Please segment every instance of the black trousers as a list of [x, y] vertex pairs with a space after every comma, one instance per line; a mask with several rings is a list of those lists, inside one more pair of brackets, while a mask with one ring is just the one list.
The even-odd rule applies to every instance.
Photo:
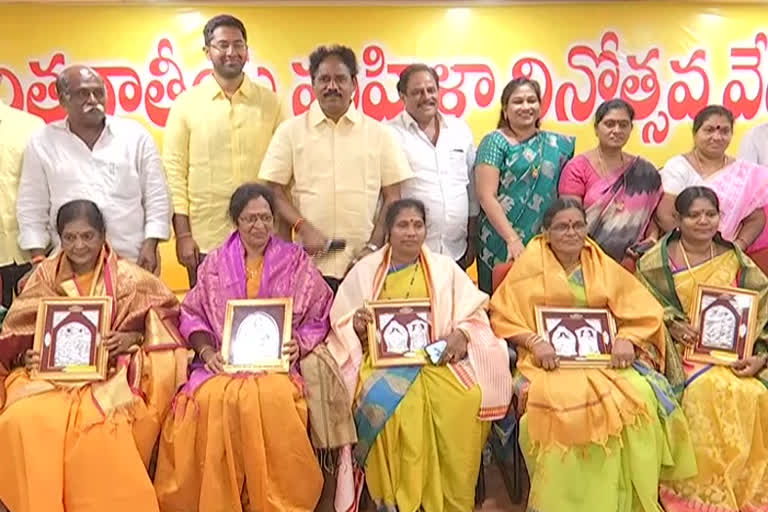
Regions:
[[19, 280], [31, 269], [32, 265], [28, 263], [23, 264], [13, 264], [0, 267], [0, 278], [2, 281], [2, 304], [4, 308], [9, 308], [12, 302], [15, 288]]
[[[189, 288], [192, 289], [195, 285], [197, 281], [197, 266], [193, 269], [187, 267], [187, 270], [189, 282]], [[205, 259], [206, 255], [202, 253], [198, 256], [200, 257], [199, 262], [200, 264]]]

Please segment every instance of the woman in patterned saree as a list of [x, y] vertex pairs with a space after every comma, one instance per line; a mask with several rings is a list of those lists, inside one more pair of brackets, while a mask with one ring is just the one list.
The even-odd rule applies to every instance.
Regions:
[[638, 276], [664, 307], [668, 332], [677, 348], [690, 344], [699, 336], [689, 316], [698, 284], [746, 288], [759, 293], [756, 349], [753, 356], [736, 362], [729, 367], [688, 363], [684, 366], [686, 382], [681, 406], [689, 422], [698, 465], [698, 476], [681, 481], [662, 483], [661, 498], [667, 512], [690, 512], [704, 510], [727, 512], [768, 511], [768, 372], [766, 365], [768, 353], [766, 324], [768, 320], [768, 278], [736, 245], [722, 239], [718, 234], [720, 219], [718, 198], [710, 188], [692, 187], [680, 192], [675, 203], [680, 228], [666, 236], [638, 262]]
[[[357, 468], [364, 469], [368, 489], [379, 511], [467, 512], [472, 509], [482, 449], [489, 431], [490, 421], [505, 415], [511, 396], [511, 386], [506, 345], [491, 332], [485, 309], [488, 299], [451, 258], [430, 252], [424, 244], [426, 234], [424, 205], [418, 200], [404, 199], [391, 204], [386, 215], [389, 243], [355, 265], [340, 286], [331, 311], [332, 332], [327, 342], [342, 371], [350, 397], [355, 397], [355, 420], [358, 432], [358, 442], [354, 451]], [[368, 352], [367, 326], [374, 319], [364, 305], [367, 300], [429, 299], [431, 305], [433, 337], [448, 342], [438, 365], [373, 368]], [[348, 510], [355, 505], [354, 482], [340, 476], [336, 500], [337, 510]], [[342, 465], [351, 466], [351, 451], [345, 450]]]
[[[638, 281], [586, 237], [586, 217], [580, 204], [575, 199], [557, 199], [543, 218], [544, 235], [534, 238], [513, 266], [491, 300], [491, 322], [495, 333], [517, 346], [519, 357], [514, 378], [521, 418], [519, 440], [531, 479], [528, 509], [545, 512], [658, 512], [658, 481], [689, 477], [695, 473], [695, 462], [685, 419], [665, 378], [655, 371], [664, 371], [665, 351], [662, 308]], [[538, 335], [535, 306], [609, 308], [617, 324], [609, 368], [561, 368], [553, 346]]]
[[501, 111], [497, 129], [484, 137], [479, 146], [475, 162], [476, 190], [482, 209], [479, 220], [477, 260], [479, 287], [488, 294], [492, 291], [492, 271], [496, 265], [518, 257], [528, 242], [539, 230], [542, 215], [557, 195], [557, 186], [562, 168], [574, 154], [574, 138], [540, 130], [541, 91], [538, 82], [525, 78], [517, 78], [506, 84], [501, 97]]
[[[177, 331], [179, 308], [177, 299], [159, 279], [130, 262], [118, 258], [105, 241], [105, 226], [101, 212], [92, 201], [76, 200], [61, 206], [55, 223], [62, 242], [60, 252], [38, 264], [9, 311], [0, 334], [0, 472], [0, 501], [12, 512], [45, 512], [158, 511], [157, 501], [147, 467], [163, 421], [176, 390], [186, 377], [186, 354]], [[38, 364], [40, 355], [32, 350], [38, 304], [43, 297], [111, 296], [112, 302], [110, 333], [104, 341], [111, 357], [108, 380], [90, 384], [30, 380], [29, 371]]]
[[655, 239], [649, 231], [655, 231], [655, 224], [651, 222], [652, 215], [662, 195], [661, 179], [655, 166], [643, 158], [625, 153], [623, 149], [631, 133], [635, 109], [622, 99], [612, 99], [601, 104], [596, 111], [594, 125], [598, 141], [597, 147], [573, 158], [564, 168], [558, 187], [560, 196], [573, 197], [581, 202], [586, 211], [589, 236], [612, 258], [631, 269], [638, 255], [633, 249], [652, 245]]
[[[229, 206], [229, 216], [237, 229], [223, 245], [206, 256], [198, 271], [198, 282], [183, 300], [180, 331], [196, 354], [189, 381], [179, 393], [163, 428], [155, 484], [161, 511], [248, 512], [313, 511], [321, 493], [323, 478], [307, 432], [308, 409], [298, 363], [323, 342], [329, 329], [328, 315], [334, 295], [309, 257], [299, 245], [282, 241], [273, 235], [273, 195], [267, 188], [256, 184], [244, 184], [233, 193]], [[237, 299], [292, 297], [292, 338], [283, 347], [291, 362], [291, 373], [222, 373], [224, 363], [220, 351], [228, 301]]]
[[665, 233], [675, 229], [675, 197], [684, 189], [693, 186], [706, 186], [715, 191], [721, 204], [720, 221], [720, 233], [724, 239], [733, 243], [752, 257], [764, 272], [768, 271], [768, 233], [765, 210], [768, 206], [768, 168], [728, 156], [726, 151], [732, 139], [734, 118], [732, 113], [723, 106], [711, 105], [699, 111], [693, 121], [694, 148], [688, 153], [670, 158], [661, 171], [664, 193], [656, 212], [657, 222]]

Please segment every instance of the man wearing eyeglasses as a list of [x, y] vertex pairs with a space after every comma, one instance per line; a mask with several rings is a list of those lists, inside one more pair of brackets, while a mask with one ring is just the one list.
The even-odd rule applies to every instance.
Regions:
[[222, 216], [233, 192], [242, 183], [256, 180], [259, 168], [272, 135], [282, 118], [278, 97], [273, 91], [251, 81], [243, 69], [248, 60], [247, 32], [242, 22], [231, 15], [217, 15], [208, 21], [203, 30], [206, 57], [211, 61], [214, 70], [202, 82], [179, 96], [170, 111], [164, 133], [163, 160], [171, 191], [174, 213], [173, 218], [178, 262], [187, 268], [191, 287], [195, 284], [197, 267], [206, 253], [220, 245], [231, 232], [231, 228]]
[[135, 262], [150, 272], [158, 271], [157, 245], [160, 240], [167, 240], [170, 235], [170, 199], [158, 149], [150, 133], [136, 121], [105, 115], [106, 92], [103, 80], [93, 69], [83, 66], [71, 66], [60, 73], [55, 83], [60, 103], [67, 113], [66, 119], [47, 125], [32, 137], [25, 149], [19, 185], [16, 211], [19, 227], [19, 246], [30, 252], [33, 264], [40, 263], [49, 248], [59, 244], [55, 226], [58, 210], [63, 204], [76, 199], [88, 199], [96, 203], [104, 215], [107, 227], [107, 238], [115, 252], [121, 257]]

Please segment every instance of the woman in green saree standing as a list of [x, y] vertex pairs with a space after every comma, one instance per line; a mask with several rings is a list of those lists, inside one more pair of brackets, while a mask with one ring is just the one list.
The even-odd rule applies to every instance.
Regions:
[[557, 186], [562, 168], [574, 154], [574, 138], [540, 129], [541, 91], [538, 82], [525, 78], [515, 78], [506, 85], [501, 95], [501, 111], [497, 129], [484, 137], [479, 146], [475, 162], [476, 190], [481, 207], [477, 259], [479, 287], [487, 293], [492, 293], [492, 271], [495, 266], [518, 257], [529, 240], [538, 233], [543, 214], [557, 196]]

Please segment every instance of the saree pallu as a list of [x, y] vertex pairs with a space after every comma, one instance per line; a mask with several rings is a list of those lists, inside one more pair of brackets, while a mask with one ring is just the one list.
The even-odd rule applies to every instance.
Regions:
[[[626, 250], [644, 238], [652, 215], [662, 196], [661, 178], [656, 168], [649, 162], [637, 156], [631, 162], [608, 176], [600, 176], [585, 156], [581, 155], [566, 163], [559, 186], [559, 195], [575, 195], [581, 197], [586, 212], [589, 236], [612, 258], [620, 263], [627, 258]], [[594, 174], [598, 179], [589, 186], [574, 187], [577, 181], [584, 184], [586, 174]]]
[[[764, 369], [756, 378], [739, 378], [727, 367], [685, 363], [684, 367], [687, 378], [681, 406], [689, 422], [699, 471], [695, 477], [679, 481], [662, 483], [661, 500], [667, 512], [692, 512], [702, 510], [718, 512], [751, 512], [768, 511], [768, 388], [768, 370]], [[766, 295], [768, 291], [768, 279], [739, 249], [728, 244], [732, 249], [701, 265], [675, 273], [669, 260], [668, 243], [679, 235], [675, 233], [666, 237], [642, 258], [638, 265], [638, 276], [664, 306], [668, 323], [676, 320], [689, 322], [688, 316], [698, 283], [720, 286], [738, 286], [759, 292], [758, 333], [764, 337], [768, 313]], [[756, 352], [766, 352], [768, 348], [763, 341], [757, 341]]]
[[[557, 186], [563, 166], [574, 154], [574, 138], [550, 132], [542, 131], [518, 144], [512, 144], [499, 129], [485, 136], [478, 148], [475, 165], [484, 164], [491, 165], [499, 170], [499, 187], [497, 193], [498, 200], [507, 215], [507, 219], [525, 244], [538, 233], [543, 215], [557, 196]], [[493, 226], [482, 210], [479, 217], [477, 259], [479, 288], [490, 295], [492, 284], [492, 270], [496, 265], [507, 261], [506, 243]]]
[[[662, 310], [647, 291], [593, 242], [587, 238], [581, 257], [585, 299], [588, 307], [608, 307], [617, 322], [618, 336], [635, 344], [637, 359], [632, 369], [562, 369], [546, 371], [535, 366], [531, 352], [518, 346], [516, 390], [523, 393], [518, 402], [522, 418], [520, 424], [520, 443], [531, 475], [530, 510], [545, 512], [567, 511], [611, 512], [658, 511], [658, 483], [661, 478], [670, 479], [685, 478], [695, 473], [695, 463], [685, 420], [665, 379], [653, 369], [664, 369], [665, 346], [662, 330]], [[536, 237], [514, 265], [491, 300], [491, 321], [495, 332], [507, 338], [536, 331], [534, 305], [573, 307], [576, 303], [567, 275], [542, 237]]]
[[[289, 375], [267, 374], [215, 375], [207, 371], [201, 361], [195, 359], [189, 381], [179, 393], [163, 428], [155, 485], [161, 510], [167, 512], [198, 510], [209, 512], [253, 511], [268, 512], [313, 510], [320, 496], [323, 478], [307, 432], [308, 412], [298, 365], [294, 365]], [[299, 344], [301, 358], [307, 357], [324, 339], [329, 329], [328, 315], [333, 294], [308, 256], [299, 246], [271, 237], [266, 246], [257, 298], [293, 297], [292, 336]], [[223, 246], [208, 254], [198, 270], [198, 282], [183, 301], [180, 329], [185, 338], [198, 331], [209, 332], [216, 349], [220, 350], [228, 300], [248, 298], [244, 248], [236, 231]], [[298, 486], [297, 475], [302, 476]]]
[[[111, 331], [144, 333], [143, 349], [135, 354], [118, 358], [117, 367], [107, 381], [89, 384], [56, 384], [45, 381], [31, 381], [24, 369], [15, 369], [3, 382], [5, 401], [0, 417], [0, 451], [13, 463], [0, 465], [0, 498], [13, 512], [69, 512], [157, 510], [157, 502], [147, 470], [160, 427], [176, 390], [186, 377], [186, 350], [177, 331], [178, 301], [159, 279], [130, 263], [116, 258], [107, 245], [89, 291], [83, 290], [84, 295], [113, 297]], [[10, 310], [0, 337], [0, 358], [4, 366], [18, 352], [31, 348], [38, 302], [43, 297], [79, 295], [68, 260], [60, 254], [41, 263]]]
[[469, 334], [468, 357], [460, 363], [444, 367], [400, 368], [390, 371], [370, 368], [352, 325], [353, 313], [367, 301], [385, 297], [404, 296], [402, 289], [409, 288], [414, 267], [405, 270], [404, 286], [398, 286], [398, 280], [386, 280], [390, 251], [388, 246], [358, 262], [342, 283], [331, 311], [332, 330], [328, 339], [329, 349], [339, 364], [351, 400], [357, 398], [358, 446], [355, 450], [357, 467], [353, 466], [351, 446], [343, 451], [337, 484], [336, 510], [356, 510], [358, 493], [361, 488], [363, 467], [371, 472], [365, 476], [372, 494], [383, 510], [415, 510], [421, 502], [429, 510], [470, 510], [481, 455], [482, 441], [487, 434], [487, 426], [481, 423], [504, 416], [511, 398], [511, 386], [506, 345], [491, 332], [484, 309], [488, 299], [449, 257], [432, 253], [424, 246], [419, 261], [423, 277], [414, 276], [415, 290], [421, 285], [420, 295], [430, 297], [434, 338], [440, 339], [459, 327]]

